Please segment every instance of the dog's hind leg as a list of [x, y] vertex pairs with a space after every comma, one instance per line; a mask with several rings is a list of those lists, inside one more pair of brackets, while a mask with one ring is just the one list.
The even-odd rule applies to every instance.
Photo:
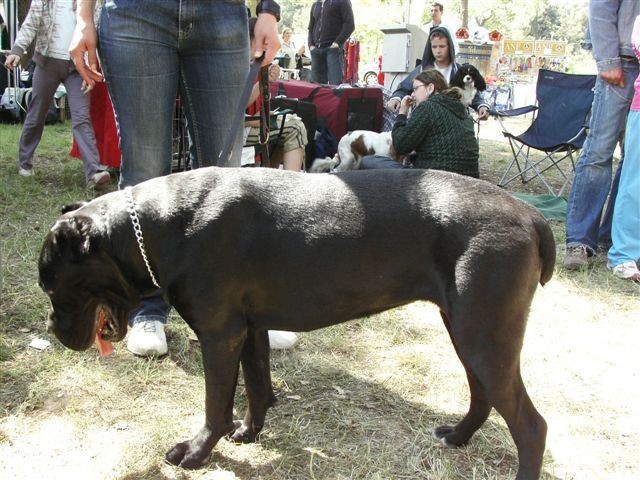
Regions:
[[242, 352], [241, 361], [245, 383], [246, 392], [249, 406], [245, 416], [242, 422], [235, 421], [236, 429], [231, 436], [232, 440], [238, 442], [252, 442], [263, 427], [267, 410], [276, 402], [272, 387], [269, 358], [270, 349], [269, 345], [268, 332], [264, 330], [257, 332], [250, 330]]
[[525, 301], [526, 294], [521, 296], [513, 292], [513, 298], [502, 298], [495, 296], [489, 304], [485, 301], [464, 304], [458, 303], [455, 308], [456, 313], [449, 315], [449, 330], [457, 352], [467, 372], [471, 393], [471, 404], [468, 415], [451, 431], [439, 430], [442, 440], [451, 444], [466, 440], [486, 419], [488, 406], [493, 406], [505, 420], [518, 450], [519, 466], [517, 480], [539, 479], [545, 445], [547, 425], [542, 416], [537, 412], [524, 386], [520, 371], [520, 355], [530, 301]]
[[233, 431], [235, 427], [233, 420], [233, 401], [238, 375], [240, 356], [243, 348], [246, 331], [241, 326], [240, 322], [232, 324], [228, 322], [223, 334], [218, 331], [211, 333], [196, 332], [201, 346], [206, 388], [205, 411], [205, 424], [202, 428], [192, 439], [177, 444], [166, 454], [166, 458], [170, 463], [186, 468], [199, 468], [204, 464], [213, 448], [221, 437]]
[[451, 333], [449, 321], [445, 313], [442, 310], [440, 313], [446, 328], [449, 333], [453, 346], [465, 369], [470, 390], [470, 405], [469, 410], [463, 419], [455, 426], [448, 425], [436, 427], [434, 431], [435, 436], [441, 440], [444, 445], [452, 447], [458, 447], [467, 444], [474, 433], [482, 426], [489, 416], [492, 407], [484, 391], [480, 382], [461, 357], [455, 340]]

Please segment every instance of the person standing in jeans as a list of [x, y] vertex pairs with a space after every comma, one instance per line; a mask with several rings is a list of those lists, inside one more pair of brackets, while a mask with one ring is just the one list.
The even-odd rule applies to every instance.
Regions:
[[312, 77], [313, 82], [324, 84], [338, 85], [344, 82], [344, 44], [355, 29], [353, 12], [350, 0], [317, 0], [311, 7], [308, 31], [308, 45], [310, 50]]
[[[238, 134], [231, 159], [217, 159], [231, 128], [230, 114], [238, 108], [242, 90], [249, 71], [249, 39], [247, 10], [243, 0], [147, 0], [142, 6], [140, 0], [104, 0], [97, 34], [94, 22], [95, 0], [78, 0], [78, 21], [71, 47], [71, 55], [78, 70], [90, 88], [103, 78], [97, 67], [96, 44], [100, 55], [100, 63], [113, 105], [120, 138], [122, 161], [119, 187], [124, 188], [171, 172], [172, 144], [172, 126], [176, 97], [178, 92], [183, 103], [195, 154], [192, 167], [216, 165], [228, 167], [239, 166], [242, 143], [242, 128]], [[164, 328], [170, 308], [159, 289], [155, 295], [142, 299], [140, 308], [132, 315], [129, 322], [132, 327], [127, 343], [128, 349], [136, 355], [157, 356], [168, 353]], [[274, 0], [261, 0], [257, 5], [256, 42], [255, 58], [265, 52], [264, 64], [271, 62], [280, 46], [277, 30], [280, 8]]]
[[33, 0], [13, 46], [5, 61], [5, 66], [12, 70], [17, 66], [34, 39], [36, 43], [33, 59], [36, 66], [33, 76], [31, 101], [27, 111], [19, 143], [19, 175], [26, 177], [33, 175], [33, 156], [42, 137], [47, 113], [59, 84], [63, 83], [66, 89], [71, 116], [73, 134], [77, 141], [83, 163], [83, 167], [87, 189], [103, 186], [110, 181], [110, 175], [100, 163], [94, 132], [89, 114], [90, 102], [89, 98], [82, 90], [82, 79], [70, 61], [69, 48], [76, 22], [74, 0]]
[[608, 249], [610, 240], [610, 215], [601, 216], [609, 194], [609, 212], [613, 212], [620, 167], [612, 188], [612, 163], [613, 153], [617, 142], [624, 132], [626, 119], [633, 96], [633, 83], [638, 74], [638, 60], [635, 56], [631, 43], [631, 35], [635, 18], [640, 14], [640, 0], [589, 0], [589, 32], [598, 72], [595, 88], [588, 134], [576, 166], [576, 170], [567, 208], [565, 268], [575, 270], [586, 266], [589, 258], [596, 254], [599, 244]]

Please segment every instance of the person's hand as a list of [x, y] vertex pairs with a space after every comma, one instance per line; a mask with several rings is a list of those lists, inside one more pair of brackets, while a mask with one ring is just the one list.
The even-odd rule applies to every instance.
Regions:
[[400, 104], [399, 112], [398, 113], [400, 114], [407, 115], [408, 112], [410, 108], [415, 102], [411, 95], [406, 95], [402, 100]]
[[401, 103], [400, 99], [396, 98], [392, 98], [386, 103], [385, 107], [388, 110], [392, 112], [397, 112], [399, 107]]
[[600, 77], [605, 81], [615, 86], [624, 87], [624, 76], [623, 71], [621, 67], [618, 67], [613, 69], [605, 71], [599, 73]]
[[478, 120], [487, 120], [490, 114], [489, 115], [489, 110], [486, 106], [482, 105], [484, 106], [480, 106], [477, 112], [478, 116]]
[[330, 48], [339, 48], [339, 44], [335, 42], [333, 42], [330, 46]]
[[98, 61], [96, 52], [97, 40], [97, 36], [93, 20], [87, 21], [78, 18], [72, 39], [69, 49], [70, 55], [78, 74], [82, 77], [84, 87], [83, 92], [86, 93], [93, 89], [96, 82], [103, 82], [103, 77], [98, 68]]
[[9, 54], [6, 58], [4, 64], [8, 69], [12, 70], [19, 65], [20, 60], [20, 56], [16, 54]]
[[264, 53], [265, 57], [262, 63], [263, 66], [272, 63], [281, 45], [277, 29], [277, 22], [275, 16], [265, 12], [258, 15], [254, 30], [255, 45], [254, 58], [258, 58]]
[[269, 81], [276, 81], [280, 78], [281, 68], [279, 65], [274, 63], [269, 66]]

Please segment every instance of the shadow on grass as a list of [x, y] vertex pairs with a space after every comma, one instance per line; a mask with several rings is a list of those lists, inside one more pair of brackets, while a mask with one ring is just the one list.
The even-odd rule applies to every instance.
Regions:
[[[409, 401], [378, 383], [357, 378], [331, 366], [305, 364], [302, 359], [293, 358], [294, 366], [289, 365], [280, 380], [285, 383], [276, 389], [277, 403], [269, 412], [265, 427], [256, 445], [234, 445], [224, 438], [215, 449], [201, 472], [206, 478], [277, 479], [322, 478], [427, 478], [432, 479], [513, 478], [518, 466], [517, 454], [508, 430], [501, 420], [490, 418], [472, 439], [468, 446], [457, 449], [443, 448], [431, 432], [437, 425], [457, 423], [464, 415], [451, 415], [425, 404]], [[180, 468], [159, 465], [155, 462], [147, 468], [117, 478], [121, 480], [169, 478], [197, 478], [185, 475]], [[238, 414], [244, 414], [245, 403], [240, 387], [236, 399]], [[228, 476], [212, 477], [205, 474], [222, 471]], [[541, 478], [552, 480], [560, 479], [546, 472]], [[548, 465], [554, 461], [547, 452], [544, 462]], [[345, 390], [336, 389], [335, 385], [343, 385]], [[175, 471], [171, 474], [165, 472], [166, 467]], [[276, 363], [282, 354], [276, 354]], [[185, 440], [177, 437], [174, 442]]]

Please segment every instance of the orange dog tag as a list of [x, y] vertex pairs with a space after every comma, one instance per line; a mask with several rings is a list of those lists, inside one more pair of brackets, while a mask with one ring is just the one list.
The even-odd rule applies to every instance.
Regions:
[[101, 339], [101, 333], [103, 328], [106, 323], [106, 314], [103, 308], [99, 314], [98, 324], [96, 332], [95, 342], [101, 357], [106, 357], [114, 352], [114, 348], [112, 342]]

